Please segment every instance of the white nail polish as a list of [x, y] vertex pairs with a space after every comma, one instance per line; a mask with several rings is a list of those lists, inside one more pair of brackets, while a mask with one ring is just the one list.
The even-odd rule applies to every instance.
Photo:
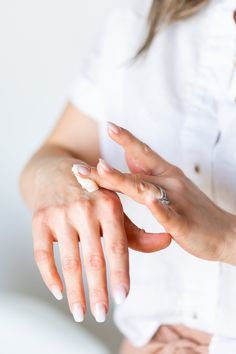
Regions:
[[115, 124], [111, 122], [107, 122], [107, 126], [109, 130], [115, 134], [119, 134], [121, 131], [121, 127], [120, 127]]
[[125, 287], [123, 286], [117, 286], [114, 291], [114, 295], [113, 293], [114, 299], [116, 304], [119, 305], [123, 303], [124, 303], [124, 300], [125, 302], [127, 296]]
[[83, 322], [84, 318], [84, 312], [82, 306], [79, 304], [74, 304], [72, 308], [72, 312], [75, 322]]
[[90, 193], [98, 190], [99, 188], [99, 187], [96, 182], [91, 179], [87, 178], [86, 178], [79, 176], [80, 169], [80, 165], [74, 164], [72, 167], [72, 171], [77, 180], [77, 181], [81, 186], [82, 188], [86, 190]]
[[52, 286], [50, 290], [51, 290], [51, 292], [57, 300], [62, 300], [63, 298], [63, 297], [62, 293], [60, 289], [57, 285], [53, 285], [55, 286]]
[[101, 168], [106, 172], [113, 172], [113, 168], [104, 160], [100, 158], [99, 159], [99, 163]]
[[105, 322], [106, 316], [106, 309], [104, 305], [102, 304], [96, 304], [94, 310], [94, 316], [97, 322], [100, 323]]

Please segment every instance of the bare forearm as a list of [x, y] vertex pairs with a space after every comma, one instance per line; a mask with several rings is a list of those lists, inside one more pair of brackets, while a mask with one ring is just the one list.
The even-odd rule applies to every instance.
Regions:
[[57, 173], [55, 174], [56, 170], [61, 171], [67, 183], [71, 180], [72, 183], [75, 183], [73, 177], [71, 173], [71, 168], [72, 164], [81, 161], [77, 155], [73, 152], [65, 148], [60, 146], [47, 144], [37, 151], [30, 160], [25, 167], [21, 175], [20, 182], [20, 187], [22, 195], [28, 207], [32, 210], [34, 202], [34, 197], [39, 180], [40, 177], [43, 173], [46, 178], [48, 174], [48, 183], [53, 183], [53, 180], [50, 180], [50, 177], [56, 178]]
[[223, 258], [223, 262], [236, 266], [236, 215], [231, 215], [233, 214], [226, 213], [228, 220], [229, 227], [229, 231], [225, 238], [226, 239], [222, 257]]

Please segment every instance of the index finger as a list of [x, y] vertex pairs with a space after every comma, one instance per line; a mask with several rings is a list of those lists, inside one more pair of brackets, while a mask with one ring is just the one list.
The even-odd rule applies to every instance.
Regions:
[[[101, 187], [125, 194], [137, 201], [148, 206], [150, 210], [155, 216], [160, 222], [160, 220], [164, 221], [168, 212], [168, 210], [157, 203], [153, 203], [152, 201], [146, 200], [147, 195], [153, 187], [156, 194], [159, 191], [152, 185], [154, 176], [144, 176], [144, 181], [142, 181], [142, 175], [137, 175], [123, 174], [119, 171], [108, 166], [104, 161], [100, 160], [98, 167], [98, 169], [91, 167], [87, 167], [85, 171], [84, 166], [81, 171], [79, 165], [77, 165], [77, 172], [82, 178], [84, 173]], [[167, 247], [171, 241], [171, 235], [164, 233], [148, 233], [141, 229], [139, 229], [126, 215], [125, 220], [125, 227], [127, 234], [129, 245], [132, 248], [138, 251], [147, 252], [153, 252]], [[104, 162], [106, 166], [104, 166]]]
[[107, 123], [109, 136], [116, 142], [122, 146], [125, 150], [127, 157], [135, 162], [135, 161], [142, 166], [143, 170], [149, 174], [153, 174], [155, 175], [160, 174], [166, 171], [171, 165], [148, 146], [148, 145], [141, 141], [130, 132], [122, 127], [116, 125], [113, 123], [109, 122]]
[[[141, 175], [135, 174], [123, 173], [118, 170], [111, 167], [105, 160], [99, 159], [99, 162], [97, 166], [97, 171], [100, 176], [100, 178], [104, 179], [112, 185], [114, 189], [128, 196], [137, 202], [144, 205], [148, 207], [151, 205], [153, 200], [158, 200], [160, 197], [160, 190], [154, 186], [154, 184], [147, 181], [143, 179]], [[164, 226], [168, 218], [169, 210], [168, 206], [158, 203], [154, 206], [158, 213], [156, 215], [159, 222]]]

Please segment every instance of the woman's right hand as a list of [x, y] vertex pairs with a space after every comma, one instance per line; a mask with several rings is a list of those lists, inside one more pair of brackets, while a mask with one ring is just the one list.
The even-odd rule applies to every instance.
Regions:
[[108, 295], [106, 277], [106, 267], [104, 254], [101, 242], [101, 236], [103, 236], [105, 249], [110, 271], [110, 282], [112, 293], [117, 303], [122, 303], [128, 294], [130, 285], [129, 270], [128, 247], [145, 252], [157, 251], [166, 247], [171, 243], [171, 237], [167, 234], [156, 234], [148, 233], [134, 225], [130, 219], [124, 214], [121, 202], [117, 194], [106, 189], [100, 189], [92, 193], [88, 193], [80, 187], [71, 172], [71, 166], [79, 161], [72, 158], [63, 158], [52, 163], [44, 164], [43, 169], [37, 171], [32, 224], [33, 228], [34, 251], [35, 259], [45, 284], [58, 300], [62, 298], [63, 284], [56, 267], [53, 251], [53, 242], [58, 242], [63, 275], [70, 309], [76, 321], [82, 321], [86, 310], [86, 302], [82, 275], [81, 254], [83, 254], [85, 268], [88, 284], [91, 311], [98, 322], [104, 322], [108, 308]]

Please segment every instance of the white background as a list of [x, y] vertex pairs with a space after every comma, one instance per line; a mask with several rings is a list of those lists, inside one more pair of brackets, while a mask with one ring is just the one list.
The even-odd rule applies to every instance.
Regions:
[[[0, 164], [1, 168], [0, 179], [1, 192], [0, 197], [0, 235], [1, 239], [0, 250], [0, 282], [1, 292], [9, 292], [15, 294], [25, 294], [49, 302], [60, 311], [68, 312], [66, 302], [60, 304], [53, 300], [41, 281], [33, 261], [32, 253], [30, 215], [23, 205], [18, 190], [18, 177], [24, 164], [46, 136], [63, 109], [71, 86], [78, 70], [81, 60], [95, 41], [97, 34], [114, 1], [106, 0], [0, 0], [0, 150]], [[84, 325], [105, 341], [108, 346], [115, 348], [120, 339], [114, 328], [109, 321], [104, 325], [96, 325], [90, 316]], [[18, 349], [17, 353], [26, 353], [22, 348]], [[113, 348], [112, 353], [117, 352]]]

